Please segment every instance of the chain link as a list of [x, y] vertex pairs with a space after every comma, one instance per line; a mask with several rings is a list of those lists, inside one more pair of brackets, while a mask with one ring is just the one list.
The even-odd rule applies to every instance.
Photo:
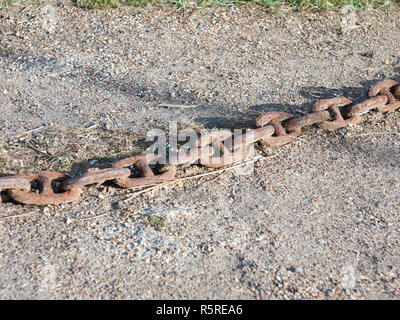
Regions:
[[325, 110], [331, 111], [331, 120], [322, 122], [318, 125], [323, 129], [328, 130], [334, 130], [345, 127], [349, 125], [357, 124], [360, 120], [360, 115], [354, 115], [349, 118], [345, 120], [341, 112], [340, 107], [350, 106], [353, 101], [344, 97], [337, 97], [330, 99], [324, 99], [319, 101], [315, 103], [311, 109], [311, 112], [319, 112]]
[[12, 189], [8, 190], [8, 194], [11, 199], [17, 202], [24, 204], [46, 205], [51, 204], [59, 204], [73, 202], [78, 200], [82, 191], [80, 188], [76, 188], [66, 191], [60, 191], [58, 187], [60, 182], [68, 178], [68, 176], [59, 172], [45, 171], [45, 172], [26, 174], [22, 174], [15, 176], [27, 180], [30, 184], [35, 181], [37, 182], [37, 186], [32, 187], [40, 192], [38, 193], [33, 191], [19, 190]]
[[274, 131], [273, 135], [268, 136], [262, 139], [266, 144], [273, 147], [277, 146], [281, 146], [289, 143], [293, 141], [296, 137], [287, 134], [285, 128], [283, 127], [281, 122], [289, 119], [293, 118], [293, 115], [283, 112], [269, 112], [261, 116], [256, 119], [256, 126], [263, 127], [264, 125], [273, 127]]
[[312, 112], [308, 114], [298, 118], [293, 118], [288, 120], [283, 123], [284, 128], [288, 131], [290, 135], [297, 137], [301, 135], [301, 131], [303, 127], [310, 126], [316, 124], [324, 123], [325, 122], [330, 119], [330, 113], [327, 111], [319, 111], [317, 112]]
[[344, 109], [343, 112], [346, 117], [359, 116], [368, 112], [376, 108], [379, 112], [379, 109], [386, 105], [388, 98], [385, 96], [375, 96], [377, 97], [373, 97], [366, 100], [361, 103], [354, 105], [352, 105]]
[[397, 86], [393, 87], [393, 96], [396, 98], [394, 99], [400, 100], [400, 85], [395, 85]]
[[198, 138], [194, 143], [192, 147], [188, 150], [178, 151], [176, 158], [170, 159], [169, 160], [170, 165], [189, 165], [197, 163], [201, 163], [207, 164], [210, 158], [214, 155], [215, 151], [212, 145], [220, 145], [221, 142], [231, 137], [232, 136], [232, 132], [228, 130], [214, 130]]
[[30, 181], [25, 177], [15, 175], [17, 176], [11, 176], [1, 177], [0, 180], [0, 191], [7, 190], [20, 190], [29, 191], [30, 189]]
[[113, 163], [113, 168], [134, 167], [139, 174], [139, 177], [124, 177], [115, 179], [115, 184], [123, 188], [130, 188], [134, 187], [151, 185], [159, 183], [166, 182], [171, 180], [175, 178], [176, 172], [176, 166], [156, 166], [157, 175], [155, 175], [149, 165], [153, 161], [157, 160], [158, 156], [153, 154], [146, 154], [142, 155], [126, 158]]
[[350, 99], [343, 97], [319, 100], [311, 108], [309, 113], [300, 117], [295, 117], [291, 114], [283, 112], [267, 112], [256, 119], [254, 129], [248, 129], [238, 137], [234, 137], [230, 130], [215, 130], [197, 139], [191, 149], [178, 152], [176, 159], [171, 160], [168, 165], [159, 165], [160, 157], [156, 154], [144, 154], [127, 158], [114, 162], [111, 168], [101, 169], [92, 169], [80, 176], [70, 177], [63, 173], [46, 171], [37, 173], [19, 174], [11, 176], [0, 177], [0, 192], [5, 191], [11, 200], [24, 204], [45, 205], [67, 203], [77, 201], [80, 197], [83, 187], [90, 185], [111, 182], [123, 188], [142, 187], [170, 181], [175, 178], [177, 171], [177, 166], [198, 163], [203, 166], [214, 168], [225, 167], [244, 160], [248, 155], [248, 146], [253, 144], [260, 140], [272, 147], [282, 146], [295, 140], [302, 133], [302, 129], [307, 126], [316, 125], [325, 130], [334, 130], [357, 124], [361, 121], [361, 115], [374, 110], [381, 112], [393, 112], [400, 108], [400, 85], [397, 81], [386, 79], [375, 84], [369, 90], [365, 101], [355, 104]]
[[393, 112], [397, 109], [400, 108], [400, 101], [396, 101], [396, 99], [394, 95], [391, 90], [395, 90], [399, 83], [393, 80], [388, 79], [383, 81], [382, 81], [371, 87], [368, 93], [369, 98], [370, 97], [374, 97], [378, 95], [379, 94], [384, 96], [387, 97], [387, 104], [383, 106], [378, 107], [378, 111], [383, 112]]
[[130, 169], [126, 168], [108, 168], [106, 169], [93, 169], [89, 171], [81, 176], [72, 177], [61, 182], [60, 189], [67, 191], [77, 188], [81, 188], [88, 185], [97, 184], [101, 184], [107, 181], [113, 181], [117, 179], [121, 179], [129, 177], [131, 173]]

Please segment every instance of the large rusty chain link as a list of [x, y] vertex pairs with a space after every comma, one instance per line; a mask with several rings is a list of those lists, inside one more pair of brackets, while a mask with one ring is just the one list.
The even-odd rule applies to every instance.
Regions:
[[73, 202], [79, 199], [84, 187], [91, 185], [111, 182], [122, 188], [142, 187], [159, 184], [173, 180], [176, 175], [178, 166], [196, 164], [211, 168], [221, 168], [243, 161], [248, 155], [248, 146], [260, 141], [272, 147], [281, 146], [292, 142], [301, 134], [304, 127], [315, 125], [325, 130], [335, 130], [360, 123], [362, 115], [372, 110], [380, 112], [393, 112], [400, 108], [400, 84], [396, 81], [387, 79], [377, 83], [370, 88], [367, 94], [367, 99], [356, 104], [351, 100], [342, 96], [317, 101], [311, 108], [309, 113], [300, 117], [296, 117], [289, 113], [272, 111], [259, 116], [255, 122], [255, 127], [248, 129], [238, 137], [233, 137], [233, 133], [229, 130], [215, 130], [197, 139], [193, 149], [178, 151], [177, 158], [169, 161], [167, 165], [161, 165], [157, 154], [143, 154], [131, 157], [114, 162], [110, 168], [102, 169], [91, 169], [81, 175], [70, 177], [65, 173], [49, 171], [30, 173], [23, 173], [10, 176], [0, 177], [0, 192], [6, 192], [9, 198], [17, 203], [39, 205], [59, 204]]
[[[60, 183], [68, 178], [68, 176], [59, 172], [45, 171], [45, 172], [26, 174], [20, 174], [16, 176], [25, 179], [29, 182], [29, 187], [24, 190], [18, 190], [12, 189], [8, 191], [10, 198], [17, 202], [25, 204], [31, 204], [42, 205], [68, 203], [79, 199], [82, 189], [74, 186], [68, 190], [55, 193], [53, 189], [58, 188]], [[30, 192], [30, 184], [35, 181], [37, 184], [36, 189], [38, 189], [40, 193]]]

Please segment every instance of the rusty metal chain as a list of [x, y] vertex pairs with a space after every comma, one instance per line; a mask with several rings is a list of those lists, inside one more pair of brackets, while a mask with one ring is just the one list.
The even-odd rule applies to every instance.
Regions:
[[157, 159], [157, 155], [152, 155], [150, 156], [145, 154], [124, 159], [118, 161], [113, 163], [113, 168], [134, 167], [138, 172], [140, 176], [138, 177], [128, 177], [118, 178], [115, 180], [115, 184], [123, 188], [129, 188], [141, 186], [145, 186], [169, 181], [175, 178], [176, 172], [176, 166], [156, 167], [157, 175], [155, 175], [149, 165], [149, 162], [153, 161]]
[[[7, 190], [11, 199], [17, 202], [25, 204], [45, 205], [52, 204], [59, 204], [73, 202], [79, 199], [82, 189], [75, 186], [66, 191], [60, 191], [58, 187], [60, 183], [68, 178], [68, 176], [59, 172], [45, 171], [45, 172], [26, 174], [20, 174], [15, 176], [24, 179], [29, 182], [29, 187], [24, 190], [14, 190], [16, 189]], [[37, 184], [36, 188], [40, 193], [30, 192], [30, 184], [36, 180]], [[54, 192], [56, 188], [60, 192]]]
[[80, 176], [70, 177], [64, 173], [48, 171], [32, 173], [24, 173], [10, 176], [0, 177], [0, 192], [5, 192], [12, 201], [23, 204], [41, 205], [60, 204], [78, 201], [84, 187], [91, 185], [98, 185], [109, 181], [122, 188], [134, 188], [160, 184], [175, 179], [178, 165], [189, 165], [197, 163], [203, 166], [211, 168], [222, 168], [243, 161], [248, 155], [248, 146], [260, 141], [272, 147], [281, 146], [292, 142], [301, 134], [304, 127], [315, 125], [325, 130], [334, 130], [357, 124], [361, 121], [361, 115], [373, 110], [380, 112], [393, 112], [400, 108], [400, 84], [394, 80], [386, 79], [375, 84], [369, 89], [366, 100], [356, 104], [351, 100], [342, 96], [317, 101], [311, 108], [309, 113], [300, 117], [296, 117], [291, 114], [283, 112], [268, 112], [258, 117], [255, 122], [255, 128], [249, 129], [238, 137], [233, 137], [233, 133], [229, 130], [215, 130], [198, 138], [193, 149], [178, 152], [176, 159], [172, 160], [166, 165], [161, 165], [157, 154], [144, 154], [127, 158], [114, 162], [111, 168], [101, 169], [92, 169]]
[[256, 119], [256, 126], [261, 127], [265, 125], [273, 127], [274, 131], [273, 135], [268, 136], [262, 139], [265, 143], [272, 147], [277, 146], [281, 146], [291, 142], [297, 137], [291, 135], [287, 135], [285, 128], [283, 127], [281, 122], [289, 119], [293, 118], [293, 115], [283, 112], [269, 112], [261, 116]]

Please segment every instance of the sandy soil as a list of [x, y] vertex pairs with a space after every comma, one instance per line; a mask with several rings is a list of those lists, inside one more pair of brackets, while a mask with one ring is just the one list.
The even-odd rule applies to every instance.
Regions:
[[[0, 202], [0, 298], [136, 299], [181, 298], [204, 299], [329, 299], [400, 298], [399, 202], [400, 147], [399, 128], [400, 114], [388, 114], [368, 113], [360, 125], [328, 133], [314, 127], [307, 129], [302, 137], [290, 145], [265, 151], [278, 156], [255, 165], [254, 171], [238, 170], [166, 187], [127, 201], [131, 191], [123, 191], [110, 185], [87, 188], [80, 203], [40, 208]], [[123, 138], [110, 134], [100, 147], [114, 159], [141, 150], [133, 142], [121, 147], [128, 137], [142, 138], [150, 128], [165, 128], [172, 119], [185, 126], [224, 127], [246, 126], [254, 122], [256, 115], [268, 110], [284, 110], [298, 115], [306, 112], [315, 100], [341, 94], [356, 100], [362, 100], [369, 85], [386, 77], [400, 80], [400, 8], [357, 14], [355, 28], [348, 31], [342, 23], [343, 13], [282, 12], [273, 14], [250, 8], [205, 9], [192, 12], [178, 12], [157, 8], [84, 11], [63, 3], [0, 12], [0, 116], [2, 147], [1, 174], [46, 167], [45, 155], [27, 145], [28, 141], [49, 138], [54, 144], [62, 133], [91, 129], [82, 139], [87, 139], [87, 148], [100, 148], [93, 137], [115, 132], [125, 132]], [[164, 220], [161, 232], [145, 222], [151, 214]], [[159, 108], [160, 103], [199, 104], [198, 108]], [[181, 169], [180, 176], [204, 171], [200, 167]]]

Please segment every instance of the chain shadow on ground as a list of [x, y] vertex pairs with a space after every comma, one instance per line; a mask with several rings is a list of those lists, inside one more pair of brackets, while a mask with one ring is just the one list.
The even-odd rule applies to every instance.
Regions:
[[[326, 99], [333, 98], [339, 96], [343, 96], [353, 100], [354, 104], [360, 102], [366, 99], [368, 90], [371, 86], [382, 80], [384, 78], [376, 78], [371, 80], [361, 81], [359, 86], [346, 87], [336, 88], [329, 88], [321, 86], [316, 86], [304, 87], [299, 90], [299, 94], [305, 98], [309, 99], [313, 103], [321, 99]], [[390, 77], [390, 79], [400, 82], [400, 76]]]
[[[194, 117], [194, 121], [202, 125], [207, 129], [214, 128], [227, 128], [232, 129], [253, 127], [255, 118], [262, 113], [272, 111], [278, 111], [287, 112], [297, 116], [302, 115], [308, 112], [314, 102], [321, 99], [332, 98], [338, 96], [344, 96], [351, 99], [356, 103], [362, 101], [366, 96], [367, 88], [379, 81], [383, 78], [376, 78], [372, 80], [361, 81], [359, 86], [336, 88], [329, 88], [321, 86], [302, 87], [298, 93], [309, 101], [300, 105], [286, 105], [281, 103], [269, 102], [251, 106], [245, 112], [237, 111], [228, 111], [226, 116], [224, 108], [205, 99], [194, 92], [187, 92], [181, 88], [176, 84], [173, 89], [176, 93], [176, 97], [171, 94], [171, 88], [164, 86], [152, 86], [145, 82], [136, 81], [122, 77], [114, 78], [107, 74], [94, 70], [87, 66], [83, 65], [78, 67], [85, 83], [90, 86], [97, 86], [112, 92], [119, 92], [137, 99], [153, 103], [160, 103], [161, 100], [166, 103], [207, 105], [207, 109], [220, 112], [223, 115], [215, 117]], [[55, 72], [58, 68], [57, 59], [46, 59], [40, 56], [27, 58], [28, 52], [21, 55], [25, 58], [18, 61], [27, 68], [49, 69], [47, 71]], [[7, 57], [12, 60], [20, 58], [21, 54], [4, 50], [0, 52], [0, 57]], [[190, 114], [192, 110], [182, 110], [182, 113]], [[400, 82], [400, 76], [395, 77], [389, 77]], [[65, 77], [74, 77], [73, 73]], [[400, 71], [398, 67], [395, 72]]]
[[[338, 88], [330, 88], [322, 86], [316, 86], [304, 87], [299, 90], [299, 94], [309, 101], [299, 105], [295, 105], [279, 103], [267, 103], [250, 106], [246, 112], [237, 112], [238, 115], [214, 117], [199, 117], [194, 120], [202, 124], [207, 128], [229, 128], [234, 129], [244, 127], [254, 127], [255, 117], [264, 113], [273, 111], [286, 112], [294, 115], [295, 116], [301, 116], [309, 112], [310, 109], [315, 102], [322, 99], [326, 99], [343, 96], [353, 100], [353, 103], [358, 103], [366, 99], [368, 90], [372, 85], [382, 80], [382, 78], [364, 81], [361, 81], [359, 86], [349, 86]], [[389, 77], [399, 82], [400, 82], [400, 77]]]
[[[245, 111], [230, 111], [226, 116], [200, 117], [194, 118], [194, 121], [200, 123], [207, 129], [214, 128], [226, 128], [230, 129], [245, 128], [250, 128], [254, 127], [256, 117], [266, 112], [275, 111], [279, 111], [291, 113], [296, 116], [303, 115], [308, 111], [314, 102], [320, 99], [332, 98], [338, 96], [344, 96], [350, 98], [356, 103], [365, 99], [368, 88], [373, 84], [383, 79], [381, 78], [376, 78], [372, 80], [361, 81], [359, 86], [344, 87], [338, 88], [329, 88], [321, 86], [302, 87], [298, 93], [309, 101], [300, 105], [285, 105], [281, 103], [268, 102], [264, 104], [260, 104], [251, 106]], [[152, 87], [144, 83], [135, 82], [131, 79], [117, 78], [113, 78], [107, 75], [84, 66], [80, 66], [83, 77], [88, 85], [105, 88], [109, 91], [118, 91], [124, 94], [148, 101], [159, 103], [162, 99], [171, 103], [204, 104], [210, 104], [192, 92], [185, 92], [178, 87], [173, 90], [179, 93], [173, 100], [169, 88]], [[36, 57], [32, 60], [24, 59], [20, 62], [28, 68], [36, 67], [41, 68], [48, 67], [52, 72], [57, 70], [57, 60], [53, 59], [48, 61], [42, 57]], [[21, 56], [13, 52], [0, 52], [0, 56], [15, 60]], [[400, 82], [400, 76], [389, 77]], [[217, 105], [215, 109], [224, 109]], [[189, 109], [182, 112], [192, 112]], [[398, 67], [395, 72], [400, 71]], [[142, 145], [146, 148], [146, 143]]]

